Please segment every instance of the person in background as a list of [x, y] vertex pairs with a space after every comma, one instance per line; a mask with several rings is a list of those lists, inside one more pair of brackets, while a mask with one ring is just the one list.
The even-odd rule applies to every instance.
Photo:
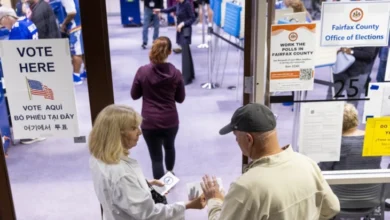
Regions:
[[49, 4], [44, 0], [26, 0], [26, 1], [28, 5], [28, 10], [26, 13], [27, 17], [36, 25], [39, 35], [40, 40], [41, 39], [48, 39], [61, 38], [61, 37], [59, 29], [54, 12], [53, 11]]
[[[4, 6], [0, 7], [0, 24], [10, 30], [9, 36], [9, 40], [38, 40], [39, 34], [35, 24], [25, 17], [18, 18], [14, 9]], [[32, 139], [21, 139], [21, 144], [31, 144], [37, 142], [46, 140], [46, 138], [34, 138]]]
[[182, 52], [182, 70], [185, 84], [187, 85], [191, 83], [195, 77], [195, 73], [192, 56], [191, 52], [190, 47], [192, 36], [192, 25], [195, 20], [195, 16], [194, 13], [193, 8], [189, 0], [177, 0], [178, 4], [170, 8], [164, 9], [154, 9], [154, 13], [158, 13], [162, 12], [165, 13], [169, 13], [176, 12], [177, 22], [177, 26], [176, 43], [181, 46], [181, 49], [177, 49], [175, 53], [179, 53]]
[[[327, 99], [329, 100], [335, 98], [350, 98], [348, 99], [359, 98], [365, 91], [366, 87], [370, 73], [370, 65], [372, 65], [377, 54], [377, 49], [374, 47], [356, 47], [352, 48], [340, 48], [337, 53], [345, 53], [354, 56], [355, 60], [353, 64], [347, 69], [343, 72], [335, 74], [333, 74], [333, 86], [329, 86], [327, 94]], [[359, 101], [348, 101], [357, 107]], [[334, 98], [332, 95], [332, 87], [334, 87]], [[342, 94], [346, 89], [347, 95]]]
[[359, 123], [358, 117], [358, 112], [356, 108], [351, 104], [345, 104], [344, 110], [343, 121], [343, 126], [341, 147], [340, 160], [333, 162], [321, 162], [319, 165], [322, 171], [339, 170], [345, 170], [368, 169], [380, 169], [380, 166], [382, 157], [363, 157], [363, 148], [365, 133], [365, 131], [358, 129]]
[[[10, 141], [10, 138], [6, 136], [1, 136], [2, 146], [3, 144], [3, 148], [4, 150], [4, 146], [7, 141]], [[6, 158], [8, 158], [8, 154], [5, 152], [4, 151], [5, 157]]]
[[153, 37], [153, 41], [157, 39], [159, 37], [160, 17], [159, 15], [153, 13], [154, 8], [155, 9], [162, 9], [164, 4], [163, 0], [144, 0], [144, 15], [143, 30], [143, 34], [142, 32], [143, 39], [142, 48], [145, 49], [148, 43], [148, 32], [151, 21], [153, 24], [154, 30]]
[[167, 205], [159, 203], [155, 204], [148, 184], [156, 186], [161, 186], [165, 184], [157, 180], [147, 181], [138, 162], [136, 160], [129, 157], [129, 151], [136, 146], [141, 133], [139, 126], [142, 120], [140, 115], [130, 107], [122, 105], [110, 105], [103, 109], [99, 114], [95, 122], [89, 137], [89, 150], [91, 155], [89, 164], [97, 197], [103, 208], [104, 216], [106, 220], [143, 219], [141, 220], [184, 220], [186, 209], [203, 209], [205, 205], [204, 195], [186, 203], [182, 202]]
[[24, 1], [20, 0], [18, 1], [17, 2], [15, 8], [16, 8], [15, 10], [18, 17], [26, 16], [25, 15], [25, 11], [23, 9], [24, 5]]
[[207, 202], [209, 220], [256, 220], [260, 219], [275, 220], [287, 219], [292, 220], [313, 219], [328, 220], [335, 216], [340, 210], [340, 203], [321, 173], [317, 164], [309, 158], [293, 151], [290, 145], [281, 148], [279, 144], [276, 130], [276, 118], [269, 108], [262, 104], [252, 103], [239, 108], [233, 115], [230, 123], [220, 130], [221, 135], [233, 132], [243, 154], [252, 160], [245, 172], [236, 182], [232, 183], [226, 198], [220, 191], [220, 187], [215, 177], [211, 179], [208, 175], [205, 176], [201, 185]]
[[83, 41], [80, 12], [79, 5], [79, 0], [61, 0], [62, 5], [65, 11], [65, 16], [64, 20], [60, 21], [61, 22], [60, 27], [61, 33], [65, 33], [69, 36], [69, 40], [72, 58], [73, 70], [73, 80], [75, 85], [79, 85], [83, 83], [83, 80], [87, 78], [87, 74], [85, 70], [81, 73], [82, 66], [83, 62], [85, 67], [85, 61]]
[[173, 173], [175, 162], [175, 140], [179, 127], [179, 118], [176, 106], [176, 102], [183, 103], [185, 96], [185, 91], [183, 79], [180, 71], [175, 68], [175, 66], [167, 62], [167, 58], [171, 54], [172, 46], [170, 39], [166, 37], [160, 37], [154, 41], [149, 57], [150, 59], [150, 64], [140, 67], [135, 76], [131, 91], [131, 97], [135, 100], [143, 97], [142, 114], [144, 120], [141, 126], [144, 137], [149, 150], [150, 157], [152, 162], [153, 174], [155, 179], [159, 179], [165, 175], [163, 160], [163, 147], [165, 151], [165, 166], [167, 170]]
[[385, 77], [387, 64], [388, 57], [390, 44], [390, 37], [389, 40], [387, 47], [384, 47], [380, 48], [379, 55], [380, 62], [379, 65], [376, 79], [378, 83], [379, 82], [383, 82], [385, 81]]
[[312, 20], [311, 16], [307, 10], [306, 9], [304, 3], [300, 0], [284, 0], [284, 3], [287, 8], [292, 8], [294, 13], [305, 12], [306, 12], [306, 22], [309, 22], [309, 24]]
[[210, 6], [210, 0], [198, 0], [199, 7], [198, 12], [199, 22], [199, 26], [202, 27], [203, 19], [204, 18], [203, 9], [204, 5], [206, 8], [207, 15], [208, 21], [206, 24], [208, 24], [209, 27], [212, 27], [213, 19], [213, 12]]

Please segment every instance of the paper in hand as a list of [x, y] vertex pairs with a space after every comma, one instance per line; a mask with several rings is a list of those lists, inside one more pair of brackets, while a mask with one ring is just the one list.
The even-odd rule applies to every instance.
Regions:
[[164, 195], [173, 187], [177, 184], [180, 180], [170, 172], [168, 172], [159, 180], [165, 184], [163, 187], [154, 186], [154, 188], [159, 194]]
[[[189, 200], [193, 200], [199, 197], [203, 192], [201, 186], [201, 182], [192, 182], [187, 184], [187, 192]], [[222, 190], [223, 189], [222, 180], [221, 178], [217, 178], [218, 185], [220, 186], [220, 190]]]

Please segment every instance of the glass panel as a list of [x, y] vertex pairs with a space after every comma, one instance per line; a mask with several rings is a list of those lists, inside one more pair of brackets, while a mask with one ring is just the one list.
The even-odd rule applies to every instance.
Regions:
[[[77, 0], [63, 1], [58, 0], [46, 1], [17, 1], [16, 13], [9, 9], [6, 16], [1, 19], [2, 27], [1, 31], [2, 41], [31, 40], [27, 42], [20, 42], [20, 52], [25, 48], [26, 56], [16, 58], [10, 61], [4, 58], [15, 51], [4, 50], [2, 60], [3, 72], [10, 70], [5, 67], [29, 62], [24, 70], [35, 73], [22, 74], [28, 78], [27, 82], [14, 83], [5, 80], [7, 99], [0, 95], [0, 119], [1, 133], [8, 156], [6, 160], [8, 168], [17, 219], [99, 219], [99, 204], [96, 200], [88, 166], [89, 153], [85, 140], [91, 129], [88, 89], [83, 58], [83, 42], [82, 38], [79, 6]], [[22, 134], [16, 130], [16, 122], [11, 123], [11, 119], [20, 115], [6, 107], [13, 102], [16, 107], [22, 108], [18, 100], [25, 100], [28, 94], [31, 98], [23, 104], [30, 110], [23, 113], [25, 117], [31, 123], [30, 130]], [[76, 129], [78, 125], [80, 137], [76, 140], [82, 143], [76, 143], [72, 136], [66, 134], [67, 138], [50, 137], [50, 134], [67, 130]], [[71, 43], [66, 41], [54, 43], [45, 39], [61, 39], [59, 24], [63, 24], [67, 14], [71, 16], [75, 10], [77, 15], [70, 19], [68, 25], [63, 25], [62, 37], [68, 37]], [[72, 112], [71, 102], [74, 95], [78, 121], [69, 123], [70, 119], [64, 119], [64, 112]], [[44, 129], [51, 125], [51, 131], [43, 131], [35, 136], [23, 137], [35, 129], [42, 129], [37, 125], [44, 125]], [[10, 94], [10, 88], [25, 90], [19, 97]], [[44, 48], [40, 51], [41, 57], [38, 58], [39, 51], [33, 49], [39, 44], [52, 49]], [[38, 114], [46, 116], [46, 120], [39, 120]], [[68, 3], [66, 10], [62, 4]], [[71, 54], [74, 66], [70, 61]], [[14, 75], [22, 73], [15, 71]], [[43, 110], [37, 110], [39, 105]], [[32, 115], [28, 119], [25, 115]], [[74, 86], [75, 93], [71, 92]], [[27, 55], [33, 58], [27, 59]], [[49, 26], [49, 30], [44, 29]], [[50, 107], [49, 111], [46, 106]]]
[[[115, 2], [107, 1], [108, 22], [110, 37], [111, 57], [115, 98], [115, 103], [129, 105], [144, 116], [143, 134], [135, 148], [130, 150], [130, 157], [135, 158], [141, 166], [145, 176], [150, 179], [154, 178], [158, 179], [172, 168], [180, 181], [167, 196], [170, 203], [187, 200], [188, 195], [187, 183], [201, 182], [201, 177], [206, 174], [214, 175], [221, 178], [226, 192], [231, 182], [240, 175], [242, 159], [241, 152], [234, 139], [234, 134], [220, 136], [218, 131], [229, 122], [233, 113], [242, 103], [243, 78], [244, 16], [244, 1], [233, 2], [222, 0], [206, 0], [202, 9], [201, 1], [185, 0], [166, 0], [161, 6], [159, 1], [121, 1], [121, 10], [114, 9]], [[173, 137], [174, 144], [165, 146], [165, 151], [161, 143], [161, 132], [168, 132], [177, 126], [179, 127], [176, 139]], [[176, 99], [176, 105], [172, 97], [179, 80], [184, 80], [186, 97], [183, 103]], [[229, 23], [231, 29], [225, 31], [220, 24], [229, 19], [225, 15], [226, 4], [230, 4], [236, 14]], [[166, 39], [157, 39], [159, 47], [153, 48], [153, 40], [164, 36], [169, 38], [172, 44], [172, 53], [164, 55], [167, 51], [164, 43]], [[185, 219], [205, 219], [208, 215], [204, 212], [188, 212]], [[190, 5], [193, 15], [183, 14], [183, 8], [186, 4]], [[162, 11], [159, 16], [153, 15], [152, 10], [160, 7], [171, 10]], [[184, 36], [188, 27], [192, 27], [191, 37]], [[209, 24], [213, 29], [216, 35], [208, 35]], [[184, 25], [179, 33], [176, 28], [183, 22]], [[160, 64], [166, 56], [169, 64]], [[176, 122], [176, 107], [180, 123]], [[176, 152], [176, 159], [173, 158], [173, 146]], [[142, 88], [142, 93], [137, 92], [136, 88]], [[132, 82], [139, 82], [138, 86]], [[131, 97], [129, 92], [133, 89]]]

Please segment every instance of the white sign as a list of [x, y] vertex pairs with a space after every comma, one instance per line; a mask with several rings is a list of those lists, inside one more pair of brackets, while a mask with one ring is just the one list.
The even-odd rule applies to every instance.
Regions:
[[343, 116], [344, 108], [344, 102], [340, 102], [335, 102], [302, 103], [300, 115], [299, 149], [299, 152], [309, 157], [317, 162], [321, 162], [340, 161], [340, 155], [342, 131]]
[[316, 24], [288, 24], [286, 25], [273, 25], [272, 28], [271, 41], [270, 90], [271, 92], [286, 91], [294, 91], [313, 90], [314, 84], [315, 53], [316, 43]]
[[367, 119], [370, 118], [382, 117], [386, 116], [390, 116], [390, 83], [386, 82], [381, 82], [383, 83], [370, 83], [368, 89], [368, 94], [367, 98], [369, 98], [369, 100], [365, 102], [364, 108], [364, 112], [362, 121], [365, 125]]
[[366, 46], [371, 46], [375, 47], [380, 46], [387, 46], [389, 30], [389, 22], [390, 2], [375, 1], [373, 2], [346, 2], [334, 3], [326, 2], [322, 3], [322, 14], [321, 37], [321, 46], [336, 46], [343, 47]]
[[164, 186], [162, 187], [158, 187], [154, 186], [154, 188], [159, 194], [164, 195], [180, 181], [179, 179], [170, 172], [168, 172], [159, 180], [164, 183]]
[[53, 40], [43, 40], [33, 41], [29, 40], [11, 41], [0, 41], [1, 58], [4, 75], [7, 86], [7, 94], [12, 121], [14, 137], [18, 139], [44, 137], [75, 137], [79, 135], [79, 130], [74, 88], [72, 74], [73, 72], [68, 41], [64, 39], [57, 39]]

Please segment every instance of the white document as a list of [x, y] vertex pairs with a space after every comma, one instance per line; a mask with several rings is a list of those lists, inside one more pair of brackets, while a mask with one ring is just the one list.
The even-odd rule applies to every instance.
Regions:
[[161, 187], [153, 186], [153, 187], [156, 191], [162, 195], [164, 195], [180, 181], [179, 179], [170, 172], [168, 172], [159, 180], [165, 184], [163, 187]]
[[381, 82], [383, 83], [370, 83], [368, 89], [368, 96], [369, 100], [365, 102], [364, 108], [364, 112], [363, 116], [362, 123], [366, 123], [367, 118], [373, 118], [377, 117], [390, 116], [390, 83], [386, 82]]
[[311, 158], [317, 162], [340, 161], [340, 151], [341, 145], [342, 129], [344, 106], [344, 102], [339, 102], [335, 101], [335, 102], [302, 103], [301, 107], [300, 118], [299, 147], [299, 152]]
[[[192, 182], [187, 184], [187, 193], [189, 200], [192, 200], [200, 196], [203, 192], [201, 186], [201, 182]], [[222, 180], [221, 178], [217, 178], [217, 181], [220, 187], [220, 191], [221, 190], [223, 189]]]

